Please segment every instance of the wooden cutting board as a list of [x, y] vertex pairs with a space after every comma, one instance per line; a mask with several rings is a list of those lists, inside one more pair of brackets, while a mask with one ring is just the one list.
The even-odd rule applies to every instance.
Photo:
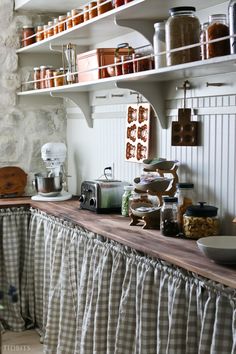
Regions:
[[0, 168], [0, 196], [5, 196], [3, 197], [12, 196], [20, 196], [24, 194], [25, 188], [27, 181], [27, 175], [21, 168], [13, 166], [8, 166]]

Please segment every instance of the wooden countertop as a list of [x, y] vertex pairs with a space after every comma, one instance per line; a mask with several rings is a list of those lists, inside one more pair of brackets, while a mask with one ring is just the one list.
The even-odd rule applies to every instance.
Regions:
[[143, 230], [141, 226], [129, 226], [129, 218], [122, 217], [121, 215], [107, 214], [98, 214], [88, 211], [79, 209], [79, 200], [72, 200], [61, 202], [38, 202], [34, 201], [29, 198], [13, 198], [11, 199], [0, 199], [0, 208], [19, 206], [31, 206], [39, 209], [47, 213], [67, 220], [75, 223], [87, 229], [135, 249], [149, 255], [166, 261], [210, 279], [221, 283], [232, 288], [236, 288], [236, 265], [233, 266], [219, 265], [211, 261], [203, 255], [202, 255], [197, 246], [196, 241], [192, 240], [181, 239], [162, 236], [158, 230]]

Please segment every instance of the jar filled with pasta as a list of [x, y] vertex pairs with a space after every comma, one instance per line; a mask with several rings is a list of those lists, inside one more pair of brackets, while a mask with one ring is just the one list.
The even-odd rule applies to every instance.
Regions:
[[210, 205], [205, 205], [205, 202], [199, 202], [199, 205], [193, 205], [188, 207], [183, 217], [183, 230], [184, 234], [187, 238], [196, 239], [203, 237], [219, 235], [219, 231], [220, 225], [217, 213], [218, 208]]
[[195, 203], [194, 192], [194, 184], [192, 183], [179, 183], [175, 186], [177, 187], [176, 196], [178, 199], [178, 220], [180, 228], [180, 230], [182, 230], [183, 222], [183, 216], [185, 213], [187, 208], [191, 205]]

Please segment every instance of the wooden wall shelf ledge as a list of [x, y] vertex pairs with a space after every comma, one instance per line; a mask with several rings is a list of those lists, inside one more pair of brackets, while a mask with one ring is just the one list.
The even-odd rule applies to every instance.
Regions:
[[29, 198], [13, 198], [9, 199], [0, 199], [0, 208], [6, 208], [18, 206], [23, 206], [36, 208], [48, 214], [74, 223], [94, 232], [156, 258], [163, 260], [197, 274], [230, 287], [236, 289], [236, 266], [218, 265], [206, 258], [200, 251], [197, 246], [196, 241], [168, 237], [162, 236], [158, 230], [144, 230], [139, 226], [129, 226], [129, 218], [122, 217], [121, 215], [109, 214], [98, 214], [84, 210], [79, 210], [79, 202], [77, 198], [63, 202], [39, 202], [33, 201]]

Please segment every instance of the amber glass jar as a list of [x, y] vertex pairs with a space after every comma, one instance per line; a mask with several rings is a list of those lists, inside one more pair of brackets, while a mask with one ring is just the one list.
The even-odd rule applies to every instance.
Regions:
[[91, 19], [97, 16], [98, 14], [98, 10], [96, 6], [97, 6], [97, 2], [93, 1], [91, 3], [90, 1], [89, 8], [89, 19]]
[[45, 77], [47, 80], [45, 82], [45, 88], [50, 88], [54, 87], [54, 70], [51, 66], [49, 69], [49, 66], [46, 70]]
[[47, 66], [40, 66], [40, 89], [42, 89], [46, 88], [45, 77], [46, 79], [46, 72]]
[[63, 32], [66, 28], [66, 24], [65, 19], [66, 21], [66, 15], [61, 15], [60, 17], [59, 15], [58, 22], [59, 22], [58, 25], [58, 31], [59, 33]]
[[84, 20], [83, 15], [83, 10], [81, 9], [74, 9], [72, 10], [71, 11], [72, 21], [72, 25], [73, 27], [81, 23], [83, 23]]
[[40, 69], [39, 67], [35, 67], [34, 70], [33, 78], [34, 82], [34, 88], [35, 90], [40, 89]]
[[[35, 34], [34, 27], [24, 26], [23, 25], [22, 36], [22, 46], [24, 47], [32, 44], [35, 43], [36, 39], [34, 35]], [[34, 37], [31, 37], [32, 36]], [[30, 37], [32, 38], [29, 38]]]
[[65, 85], [64, 84], [64, 77], [60, 75], [63, 75], [64, 73], [62, 69], [61, 69], [57, 71], [55, 71], [53, 72], [54, 80], [54, 86], [56, 87]]
[[68, 11], [67, 14], [66, 20], [67, 18], [66, 25], [66, 29], [68, 29], [72, 28], [73, 24], [72, 26], [72, 17], [70, 16], [72, 16], [70, 11]]
[[54, 35], [53, 21], [49, 21], [48, 24], [47, 37], [50, 37]]
[[123, 0], [113, 0], [113, 6], [116, 8], [125, 4], [125, 1]]
[[[206, 36], [207, 41], [209, 41], [223, 37], [228, 36], [229, 36], [229, 27], [228, 27], [225, 14], [217, 14], [209, 16], [209, 26], [207, 27]], [[207, 55], [207, 58], [222, 56], [230, 54], [230, 42], [229, 38], [224, 40], [213, 43], [207, 43], [206, 51]]]
[[44, 25], [43, 28], [43, 33], [44, 39], [48, 38], [48, 25]]
[[166, 23], [166, 47], [167, 53], [166, 58], [168, 66], [190, 62], [200, 60], [200, 46], [192, 48], [181, 50], [174, 52], [168, 52], [171, 50], [182, 47], [199, 43], [200, 33], [200, 23], [198, 19], [195, 14], [195, 7], [187, 6], [182, 6], [180, 7], [174, 7], [169, 10], [170, 16]]
[[98, 15], [100, 15], [108, 11], [112, 10], [113, 6], [112, 7], [112, 3], [111, 1], [105, 4], [102, 4], [107, 0], [98, 0]]
[[90, 20], [89, 19], [89, 6], [85, 5], [87, 6], [84, 6], [83, 11], [84, 9], [83, 17], [84, 15], [84, 21]]
[[36, 42], [42, 41], [44, 39], [43, 26], [44, 25], [39, 25], [38, 27], [37, 25], [36, 32]]
[[53, 24], [54, 26], [53, 30], [54, 34], [54, 35], [58, 34], [58, 22], [59, 22], [58, 18], [54, 18]]

